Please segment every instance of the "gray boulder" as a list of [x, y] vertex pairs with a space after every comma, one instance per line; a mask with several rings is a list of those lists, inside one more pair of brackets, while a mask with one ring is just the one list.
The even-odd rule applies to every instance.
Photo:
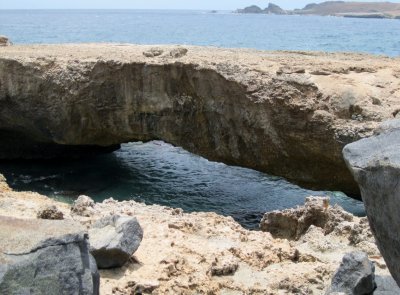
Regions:
[[355, 295], [367, 295], [372, 294], [376, 288], [375, 277], [375, 268], [373, 262], [370, 261], [365, 253], [361, 252], [354, 252], [345, 255], [339, 268], [335, 273], [332, 281], [330, 289], [326, 294], [334, 294], [341, 293]]
[[400, 284], [400, 216], [399, 211], [400, 195], [400, 120], [392, 120], [383, 124], [376, 132], [374, 136], [356, 142], [348, 145], [344, 148], [343, 153], [345, 160], [355, 179], [359, 185], [369, 221], [372, 231], [377, 241], [379, 249], [382, 254], [391, 273], [399, 286]]
[[101, 269], [114, 268], [123, 266], [139, 247], [143, 237], [143, 230], [135, 217], [121, 217], [117, 215], [105, 217], [96, 222], [89, 231], [90, 242], [91, 246], [90, 251], [94, 257], [97, 263], [97, 266]]
[[62, 294], [99, 294], [99, 274], [93, 257], [90, 255], [87, 234], [81, 229], [80, 225], [73, 222], [42, 220], [24, 220], [0, 216], [0, 294], [18, 295], [39, 294], [57, 295]]

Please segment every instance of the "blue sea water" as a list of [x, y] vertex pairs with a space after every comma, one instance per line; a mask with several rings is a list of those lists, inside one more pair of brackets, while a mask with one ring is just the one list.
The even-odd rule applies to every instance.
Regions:
[[[333, 203], [338, 203], [348, 210], [358, 215], [365, 214], [362, 202], [354, 200], [339, 192], [315, 192], [301, 188], [282, 179], [252, 170], [212, 162], [162, 142], [124, 144], [121, 149], [111, 154], [92, 158], [69, 161], [21, 162], [0, 162], [0, 172], [5, 174], [11, 186], [18, 190], [32, 190], [70, 202], [80, 194], [86, 194], [99, 201], [109, 197], [121, 200], [132, 199], [150, 204], [159, 204], [182, 208], [187, 211], [212, 211], [233, 217], [245, 227], [256, 228], [264, 212], [291, 207], [302, 203], [307, 195], [330, 195]], [[0, 34], [9, 36], [15, 44], [44, 43], [109, 42], [151, 44], [185, 44], [227, 47], [240, 47], [273, 50], [353, 51], [396, 56], [400, 55], [400, 20], [372, 19], [355, 19], [332, 17], [302, 16], [248, 15], [220, 12], [215, 14], [204, 11], [82, 10], [0, 10]]]
[[400, 55], [400, 19], [361, 19], [336, 17], [239, 14], [228, 12], [211, 13], [207, 11], [141, 10], [0, 10], [0, 34], [7, 35], [16, 43], [51, 43], [104, 42], [132, 43], [147, 44], [185, 44], [227, 47], [240, 47], [270, 50], [306, 50], [329, 51], [345, 51], [364, 52], [394, 56]]

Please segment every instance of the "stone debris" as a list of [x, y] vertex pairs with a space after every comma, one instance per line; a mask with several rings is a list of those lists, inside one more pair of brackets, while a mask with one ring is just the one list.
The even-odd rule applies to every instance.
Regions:
[[60, 220], [64, 219], [64, 215], [55, 205], [51, 205], [42, 208], [38, 211], [37, 216], [38, 219], [59, 220]]
[[162, 55], [164, 51], [162, 50], [164, 49], [158, 48], [152, 48], [148, 50], [143, 52], [143, 55], [147, 57], [156, 57]]
[[74, 214], [82, 216], [90, 217], [93, 213], [93, 208], [95, 203], [94, 200], [87, 196], [83, 195], [80, 195], [74, 202], [71, 208], [71, 212]]
[[215, 258], [215, 260], [212, 264], [211, 269], [210, 267], [210, 272], [212, 276], [225, 276], [234, 275], [237, 270], [239, 267], [237, 260], [232, 258], [225, 258], [221, 259]]
[[187, 48], [177, 47], [179, 48], [172, 49], [170, 52], [170, 56], [174, 58], [180, 58], [184, 56], [188, 53], [188, 49]]
[[304, 206], [299, 206], [294, 209], [288, 209], [280, 211], [274, 211], [266, 213], [260, 223], [260, 228], [262, 231], [269, 232], [275, 237], [298, 240], [308, 229], [312, 225], [322, 228], [325, 234], [331, 233], [340, 222], [347, 221], [351, 222], [353, 220], [353, 216], [349, 213], [343, 210], [340, 206], [336, 205], [332, 207], [329, 203], [330, 199], [326, 197], [307, 197]]
[[135, 252], [138, 249], [143, 238], [143, 231], [136, 218], [132, 217], [123, 217], [116, 215], [104, 217], [96, 222], [89, 231], [90, 245], [90, 252], [94, 257], [100, 269], [114, 268], [123, 266]]
[[326, 294], [331, 295], [338, 291], [346, 294], [359, 295], [372, 295], [377, 286], [375, 280], [375, 267], [373, 262], [369, 260], [367, 255], [362, 252], [353, 252], [345, 255], [339, 268], [334, 274], [330, 288]]

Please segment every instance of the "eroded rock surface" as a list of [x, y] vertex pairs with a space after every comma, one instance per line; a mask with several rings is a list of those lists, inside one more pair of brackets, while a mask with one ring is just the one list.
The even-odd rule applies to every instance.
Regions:
[[13, 44], [10, 41], [8, 37], [1, 35], [0, 36], [0, 46], [9, 46]]
[[89, 231], [90, 243], [90, 251], [97, 263], [97, 266], [101, 269], [113, 268], [123, 266], [139, 247], [143, 237], [143, 231], [136, 218], [132, 217], [123, 217], [116, 215], [110, 215], [112, 216], [103, 217], [95, 223]]
[[395, 280], [400, 284], [400, 251], [400, 237], [399, 233], [400, 225], [400, 216], [399, 212], [400, 194], [400, 120], [394, 120], [389, 122], [385, 122], [376, 132], [375, 136], [358, 141], [349, 145], [344, 148], [343, 153], [349, 168], [353, 174], [360, 187], [372, 231], [377, 240], [379, 248]]
[[79, 294], [86, 295], [99, 294], [99, 275], [96, 264], [89, 251], [87, 236], [80, 225], [74, 222], [27, 219], [19, 219], [0, 216], [0, 294]]
[[307, 197], [304, 206], [299, 206], [293, 209], [279, 210], [266, 213], [260, 223], [260, 229], [263, 231], [269, 232], [275, 237], [290, 239], [299, 239], [312, 225], [321, 228], [325, 234], [329, 234], [341, 223], [345, 221], [349, 222], [353, 221], [353, 215], [352, 215], [345, 211], [339, 205], [330, 206], [330, 199], [327, 197]]
[[[322, 228], [311, 225], [305, 234], [298, 240], [276, 239], [267, 232], [246, 230], [231, 218], [218, 215], [214, 213], [186, 213], [178, 208], [171, 208], [154, 205], [150, 206], [132, 201], [119, 202], [112, 199], [90, 205], [90, 214], [81, 215], [71, 210], [70, 206], [31, 192], [0, 191], [0, 215], [15, 216], [26, 218], [35, 218], [39, 208], [49, 205], [56, 205], [63, 213], [66, 220], [74, 220], [89, 229], [100, 218], [115, 214], [127, 217], [136, 216], [145, 234], [139, 248], [127, 263], [122, 268], [100, 270], [101, 280], [100, 285], [101, 294], [110, 294], [123, 295], [137, 292], [172, 295], [197, 293], [206, 294], [252, 294], [256, 295], [275, 294], [324, 294], [329, 286], [334, 273], [340, 264], [345, 253], [356, 251], [364, 251], [376, 264], [376, 270], [378, 290], [385, 292], [376, 294], [399, 294], [400, 290], [390, 285], [390, 275], [373, 239], [362, 240], [370, 236], [364, 218], [353, 217], [353, 221], [342, 221], [330, 234], [325, 234]], [[362, 230], [353, 232], [352, 229], [362, 225]]]
[[[102, 150], [114, 150], [121, 142], [160, 139], [186, 149], [209, 159], [268, 172], [311, 187], [358, 193], [358, 188], [345, 165], [341, 152], [346, 144], [370, 135], [379, 122], [392, 117], [400, 107], [398, 80], [400, 76], [400, 63], [395, 59], [365, 55], [301, 52], [275, 52], [208, 48], [185, 46], [185, 55], [168, 53], [183, 51], [180, 46], [160, 46], [156, 53], [153, 46], [122, 45], [115, 44], [83, 45], [47, 45], [3, 47], [0, 51], [0, 135], [2, 139], [0, 159], [70, 156]], [[142, 55], [153, 50], [154, 56], [163, 50], [164, 54], [151, 58]]]

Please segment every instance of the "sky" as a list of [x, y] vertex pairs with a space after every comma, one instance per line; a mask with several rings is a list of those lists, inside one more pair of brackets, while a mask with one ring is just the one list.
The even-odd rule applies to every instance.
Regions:
[[[267, 6], [269, 1], [255, 0], [14, 0], [10, 1], [6, 0], [0, 0], [0, 9], [114, 9], [190, 9], [221, 10], [233, 10], [254, 4], [264, 8]], [[280, 6], [285, 9], [302, 8], [307, 4], [313, 2], [322, 2], [324, 1], [302, 0], [272, 0], [272, 2]], [[385, 2], [378, 0], [364, 0], [362, 1], [377, 2]], [[395, 0], [391, 2], [400, 2], [400, 0]]]

